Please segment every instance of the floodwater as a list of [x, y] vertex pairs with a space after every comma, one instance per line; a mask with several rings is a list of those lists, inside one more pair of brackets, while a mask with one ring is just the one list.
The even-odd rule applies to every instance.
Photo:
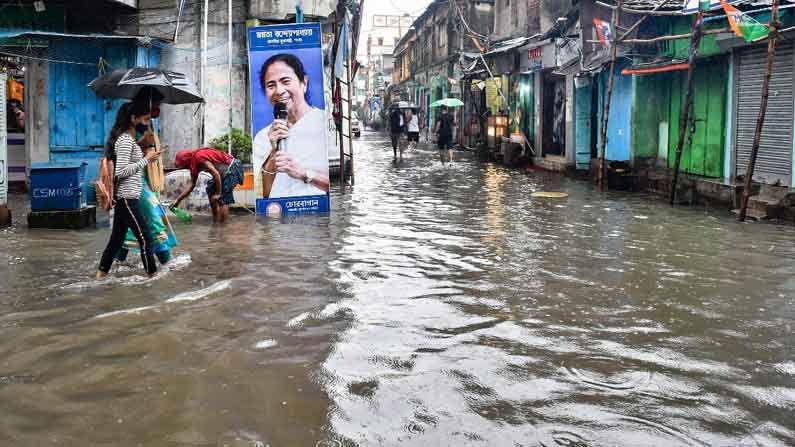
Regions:
[[[590, 184], [545, 173], [511, 170], [466, 158], [444, 167], [433, 150], [416, 150], [394, 164], [385, 136], [365, 133], [358, 147], [356, 186], [345, 194], [333, 192], [333, 214], [271, 221], [240, 214], [224, 227], [212, 226], [206, 216], [176, 227], [182, 244], [172, 265], [147, 281], [137, 267], [121, 266], [108, 281], [91, 280], [109, 228], [77, 232], [26, 229], [20, 197], [14, 199], [16, 226], [0, 233], [0, 445], [5, 446], [730, 446], [795, 446], [795, 227], [738, 223], [727, 213], [696, 208], [671, 208], [647, 195], [597, 192]], [[569, 199], [532, 199], [530, 193], [541, 190], [569, 192]]]

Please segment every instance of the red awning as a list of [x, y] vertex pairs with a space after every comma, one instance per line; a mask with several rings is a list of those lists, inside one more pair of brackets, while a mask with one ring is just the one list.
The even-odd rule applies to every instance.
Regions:
[[661, 66], [644, 68], [628, 68], [621, 71], [622, 75], [639, 75], [652, 74], [675, 71], [687, 70], [689, 67], [689, 63], [676, 63], [678, 64], [673, 64]]

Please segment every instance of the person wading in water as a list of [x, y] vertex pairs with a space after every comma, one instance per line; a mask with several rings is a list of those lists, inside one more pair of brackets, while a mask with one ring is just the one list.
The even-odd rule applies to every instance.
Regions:
[[[405, 125], [405, 121], [401, 112], [397, 107], [393, 106], [389, 115], [389, 122], [391, 141], [393, 152], [393, 158], [397, 159], [401, 135], [404, 131]], [[401, 154], [402, 156], [402, 149]]]
[[153, 252], [154, 246], [150, 231], [141, 212], [139, 202], [142, 191], [142, 172], [149, 162], [160, 157], [160, 153], [152, 149], [144, 156], [140, 143], [150, 150], [155, 144], [151, 133], [146, 134], [138, 143], [135, 139], [137, 125], [148, 125], [150, 118], [150, 111], [148, 105], [138, 102], [123, 104], [120, 108], [106, 145], [106, 151], [115, 153], [115, 165], [114, 174], [116, 185], [114, 189], [115, 194], [114, 219], [111, 235], [100, 261], [96, 275], [97, 279], [105, 277], [108, 273], [115, 257], [124, 244], [127, 230], [131, 229], [138, 242], [145, 271], [151, 278], [157, 271], [157, 266]]
[[453, 153], [452, 149], [453, 145], [453, 118], [449, 111], [448, 107], [442, 105], [442, 113], [437, 119], [435, 126], [435, 132], [437, 135], [437, 145], [440, 152], [440, 158], [442, 163], [444, 164], [444, 151], [448, 150], [448, 161], [452, 163], [453, 159]]

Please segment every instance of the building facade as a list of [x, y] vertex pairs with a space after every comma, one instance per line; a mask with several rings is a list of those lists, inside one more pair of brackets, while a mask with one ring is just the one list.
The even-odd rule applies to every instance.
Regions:
[[[457, 1], [435, 0], [413, 23], [411, 29], [399, 42], [395, 51], [394, 70], [395, 87], [388, 99], [392, 102], [399, 100], [411, 102], [418, 106], [422, 126], [429, 128], [435, 123], [438, 109], [429, 107], [433, 102], [448, 97], [464, 97], [461, 83], [468, 58], [476, 53], [479, 44], [468, 37], [468, 33], [484, 36], [488, 36], [492, 33], [494, 25], [494, 0], [474, 1]], [[457, 134], [461, 135], [463, 131], [464, 112], [459, 109], [456, 114]]]
[[[161, 41], [134, 33], [120, 34], [115, 32], [135, 19], [137, 12], [133, 1], [86, 1], [46, 2], [43, 9], [29, 2], [4, 5], [0, 21], [0, 70], [5, 71], [10, 87], [7, 97], [0, 99], [6, 110], [21, 109], [24, 113], [24, 121], [6, 120], [6, 146], [8, 178], [22, 188], [29, 182], [31, 164], [45, 162], [86, 162], [88, 179], [96, 178], [99, 158], [103, 155], [105, 142], [121, 101], [98, 98], [86, 84], [108, 70], [159, 64]], [[93, 189], [87, 186], [83, 192], [91, 201]]]
[[[520, 159], [553, 170], [589, 170], [604, 144], [606, 160], [613, 171], [670, 178], [680, 135], [685, 135], [680, 171], [688, 180], [712, 182], [735, 190], [746, 171], [758, 113], [767, 42], [749, 43], [725, 29], [725, 19], [720, 13], [708, 16], [694, 71], [694, 100], [690, 119], [683, 126], [680, 121], [686, 89], [686, 71], [694, 14], [682, 14], [683, 0], [665, 2], [662, 15], [646, 15], [657, 3], [644, 1], [619, 14], [620, 28], [625, 30], [645, 16], [644, 21], [625, 36], [627, 43], [618, 46], [618, 61], [609, 92], [609, 45], [603, 33], [611, 27], [612, 9], [597, 1], [506, 0], [432, 2], [395, 47], [392, 99], [415, 102], [424, 113], [425, 126], [433, 126], [435, 112], [428, 104], [447, 96], [461, 97], [466, 104], [457, 115], [459, 144], [486, 149], [497, 159], [518, 160], [509, 146], [520, 145]], [[795, 49], [787, 38], [780, 41], [773, 67], [769, 113], [763, 130], [754, 181], [767, 185], [791, 187], [795, 184], [795, 145], [792, 138], [795, 125], [795, 91], [792, 72]], [[737, 6], [763, 24], [770, 20], [769, 6], [742, 2]], [[795, 10], [784, 8], [779, 17], [786, 29], [795, 23]], [[602, 131], [608, 94], [611, 106], [603, 142]]]

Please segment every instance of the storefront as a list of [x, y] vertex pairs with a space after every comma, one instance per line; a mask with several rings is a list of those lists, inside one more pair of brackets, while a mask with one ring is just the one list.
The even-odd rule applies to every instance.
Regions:
[[5, 135], [6, 152], [4, 160], [6, 172], [4, 180], [7, 187], [12, 189], [24, 184], [26, 178], [25, 133], [25, 66], [20, 59], [9, 57], [3, 57], [0, 61], [0, 70], [4, 71], [5, 79], [5, 96], [3, 103], [5, 118], [5, 127], [2, 131]]
[[[777, 45], [770, 85], [767, 111], [754, 173], [754, 180], [766, 184], [793, 185], [793, 125], [795, 102], [793, 96], [793, 67], [795, 63], [795, 44], [790, 40], [784, 40]], [[767, 54], [767, 45], [757, 45], [736, 50], [734, 60], [734, 166], [735, 176], [741, 176], [746, 173], [754, 138], [762, 91], [761, 86], [766, 68]]]
[[567, 102], [566, 76], [558, 75], [553, 72], [557, 66], [555, 45], [549, 41], [531, 43], [520, 48], [519, 70], [522, 75], [519, 79], [519, 90], [524, 96], [522, 112], [528, 116], [528, 120], [523, 120], [523, 129], [534, 150], [536, 156], [548, 155], [561, 156], [565, 154], [566, 146]]

